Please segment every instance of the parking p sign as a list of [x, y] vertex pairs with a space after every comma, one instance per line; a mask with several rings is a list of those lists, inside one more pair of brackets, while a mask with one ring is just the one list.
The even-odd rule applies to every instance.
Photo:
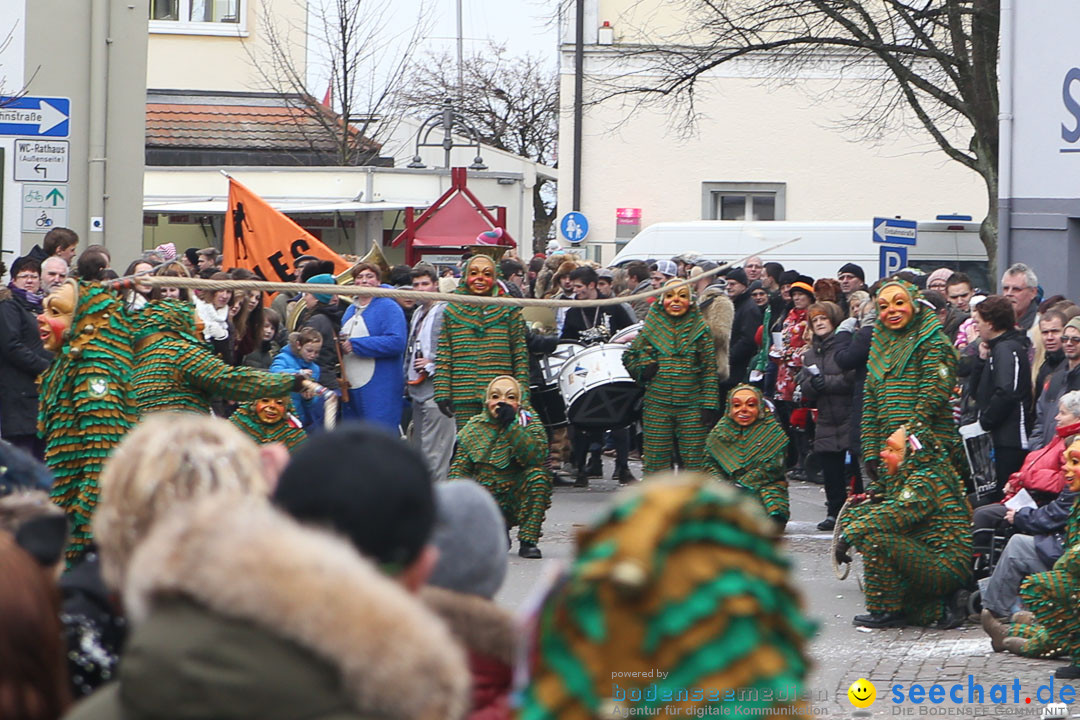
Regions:
[[901, 246], [893, 246], [881, 245], [879, 255], [879, 277], [884, 278], [894, 274], [903, 268], [907, 266], [907, 247]]

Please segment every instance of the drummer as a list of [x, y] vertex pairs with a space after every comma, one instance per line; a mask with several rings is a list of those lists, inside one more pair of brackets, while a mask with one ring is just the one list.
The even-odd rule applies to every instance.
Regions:
[[[570, 307], [561, 315], [560, 338], [590, 344], [609, 341], [613, 334], [635, 323], [634, 315], [623, 305]], [[575, 487], [587, 487], [590, 477], [602, 477], [602, 450], [604, 434], [604, 429], [587, 429], [575, 427], [572, 434], [572, 459], [576, 474]], [[603, 298], [598, 289], [598, 273], [593, 267], [582, 266], [569, 273], [570, 285], [574, 299], [585, 301]], [[629, 428], [623, 427], [610, 428], [616, 453], [616, 464], [613, 479], [624, 485], [635, 480], [628, 466], [630, 435]], [[587, 464], [586, 462], [591, 446], [596, 446]]]

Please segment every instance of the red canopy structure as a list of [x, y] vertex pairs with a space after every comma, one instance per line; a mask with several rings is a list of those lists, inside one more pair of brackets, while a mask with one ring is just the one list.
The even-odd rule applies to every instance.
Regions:
[[[414, 207], [405, 208], [405, 228], [391, 243], [391, 247], [399, 247], [404, 241], [406, 252], [406, 263], [412, 265], [421, 260], [423, 255], [448, 250], [463, 250], [467, 247], [493, 244], [516, 248], [516, 243], [506, 231], [506, 213], [503, 207], [496, 208], [496, 216], [492, 215], [467, 187], [467, 169], [463, 167], [451, 168], [451, 187], [437, 200], [416, 218]], [[503, 230], [501, 237], [494, 243], [484, 243], [476, 240], [480, 234], [498, 228]]]

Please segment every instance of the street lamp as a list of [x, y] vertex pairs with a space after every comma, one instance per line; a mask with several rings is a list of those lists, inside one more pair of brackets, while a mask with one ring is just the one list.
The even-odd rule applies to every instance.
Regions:
[[[454, 131], [469, 138], [469, 145], [475, 145], [476, 155], [472, 164], [467, 167], [471, 170], [484, 170], [488, 169], [481, 156], [479, 133], [462, 115], [455, 111], [449, 98], [444, 101], [442, 110], [426, 119], [421, 125], [417, 133], [416, 152], [412, 161], [406, 167], [414, 169], [426, 168], [419, 153], [421, 147], [442, 147], [445, 154], [445, 166], [448, 170], [451, 166], [451, 150], [455, 147], [463, 147], [467, 145], [454, 142]], [[440, 128], [443, 130], [443, 139], [438, 142], [430, 142], [431, 134]]]

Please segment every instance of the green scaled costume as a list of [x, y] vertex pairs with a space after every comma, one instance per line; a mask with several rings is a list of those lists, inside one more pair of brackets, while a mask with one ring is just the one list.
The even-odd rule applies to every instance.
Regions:
[[[459, 431], [481, 410], [481, 399], [491, 378], [501, 375], [513, 376], [522, 387], [523, 399], [527, 400], [529, 384], [528, 354], [524, 321], [518, 308], [507, 306], [485, 306], [451, 302], [446, 304], [437, 352], [439, 370], [434, 376], [434, 397], [437, 402], [452, 401], [456, 423]], [[455, 289], [455, 294], [472, 295], [464, 281]], [[469, 267], [480, 257], [489, 260], [486, 256], [473, 256], [465, 266], [462, 276], [467, 278]], [[497, 282], [490, 291], [491, 297], [502, 294]]]
[[[934, 312], [921, 299], [921, 295], [915, 286], [901, 280], [892, 280], [882, 285], [879, 291], [894, 285], [903, 288], [912, 302], [915, 314], [905, 327], [897, 331], [887, 327], [880, 321], [876, 324], [871, 343], [864, 393], [864, 403], [861, 424], [861, 443], [864, 460], [877, 462], [889, 436], [902, 425], [906, 425], [909, 433], [921, 437], [928, 445], [931, 440], [942, 449], [958, 471], [967, 467], [966, 462], [957, 460], [963, 454], [949, 401], [954, 388], [957, 357]], [[871, 488], [875, 493], [891, 495], [891, 489], [879, 484]]]
[[294, 425], [292, 419], [287, 415], [274, 424], [266, 424], [259, 419], [254, 407], [254, 403], [244, 403], [227, 419], [257, 443], [261, 445], [276, 443], [282, 443], [290, 452], [308, 438], [305, 432], [301, 427]]
[[[626, 370], [645, 390], [643, 405], [643, 469], [648, 474], [671, 469], [674, 463], [674, 450], [676, 438], [684, 470], [702, 470], [705, 439], [711, 428], [703, 424], [702, 410], [718, 411], [719, 395], [714, 346], [711, 334], [697, 307], [692, 304], [684, 314], [678, 317], [669, 316], [658, 300], [651, 307], [640, 331], [622, 357]], [[647, 367], [655, 364], [660, 368], [650, 381], [643, 374]]]
[[131, 329], [119, 298], [99, 284], [71, 282], [77, 293], [70, 334], [54, 361], [40, 378], [39, 432], [46, 442], [45, 460], [55, 477], [51, 495], [53, 502], [65, 510], [71, 525], [70, 543], [66, 553], [69, 565], [81, 557], [92, 541], [90, 522], [98, 500], [98, 479], [108, 456], [137, 420], [137, 413], [129, 382], [133, 367]]
[[843, 538], [863, 554], [866, 606], [869, 612], [877, 614], [904, 612], [908, 624], [929, 625], [939, 620], [950, 595], [968, 584], [971, 574], [971, 510], [965, 495], [963, 483], [944, 454], [930, 442], [919, 450], [908, 450], [895, 475], [882, 472], [881, 479], [891, 490], [885, 500], [848, 507], [842, 521]]
[[[704, 460], [705, 471], [712, 476], [732, 483], [748, 492], [760, 501], [766, 513], [783, 527], [791, 515], [788, 484], [785, 478], [785, 465], [788, 437], [767, 406], [759, 389], [747, 384], [740, 384], [729, 392], [727, 411], [707, 436]], [[747, 427], [739, 425], [732, 417], [732, 397], [739, 391], [751, 391], [757, 397], [759, 405], [759, 418]]]
[[255, 400], [264, 397], [283, 397], [298, 389], [298, 376], [267, 372], [251, 368], [230, 366], [212, 353], [211, 348], [196, 337], [194, 309], [190, 304], [174, 300], [157, 300], [147, 304], [136, 316], [136, 367], [132, 382], [140, 414], [167, 411], [209, 413], [214, 398], [236, 401]]
[[498, 504], [508, 527], [518, 526], [519, 542], [537, 544], [546, 512], [551, 503], [552, 481], [543, 463], [547, 455], [548, 439], [542, 422], [533, 410], [522, 403], [526, 423], [523, 427], [518, 419], [503, 427], [484, 409], [470, 418], [457, 436], [457, 447], [448, 475], [450, 479], [472, 479], [487, 488]]
[[[790, 559], [777, 541], [777, 530], [754, 501], [729, 486], [699, 474], [657, 477], [619, 493], [615, 505], [579, 534], [577, 556], [564, 578], [554, 586], [536, 617], [527, 656], [533, 661], [528, 684], [523, 690], [519, 720], [618, 718], [655, 709], [659, 717], [690, 717], [706, 708], [731, 717], [793, 717], [808, 670], [807, 644], [817, 627], [805, 616], [800, 596], [790, 578]], [[613, 669], [626, 676], [613, 679]]]
[[1020, 594], [1025, 606], [1035, 615], [1037, 626], [1029, 626], [1029, 633], [1017, 632], [1010, 629], [1010, 634], [1028, 637], [1023, 654], [1027, 656], [1040, 657], [1070, 656], [1074, 664], [1080, 664], [1080, 609], [1076, 603], [1080, 593], [1080, 548], [1073, 544], [1056, 562], [1050, 571], [1033, 574], [1024, 580], [1021, 585]]

